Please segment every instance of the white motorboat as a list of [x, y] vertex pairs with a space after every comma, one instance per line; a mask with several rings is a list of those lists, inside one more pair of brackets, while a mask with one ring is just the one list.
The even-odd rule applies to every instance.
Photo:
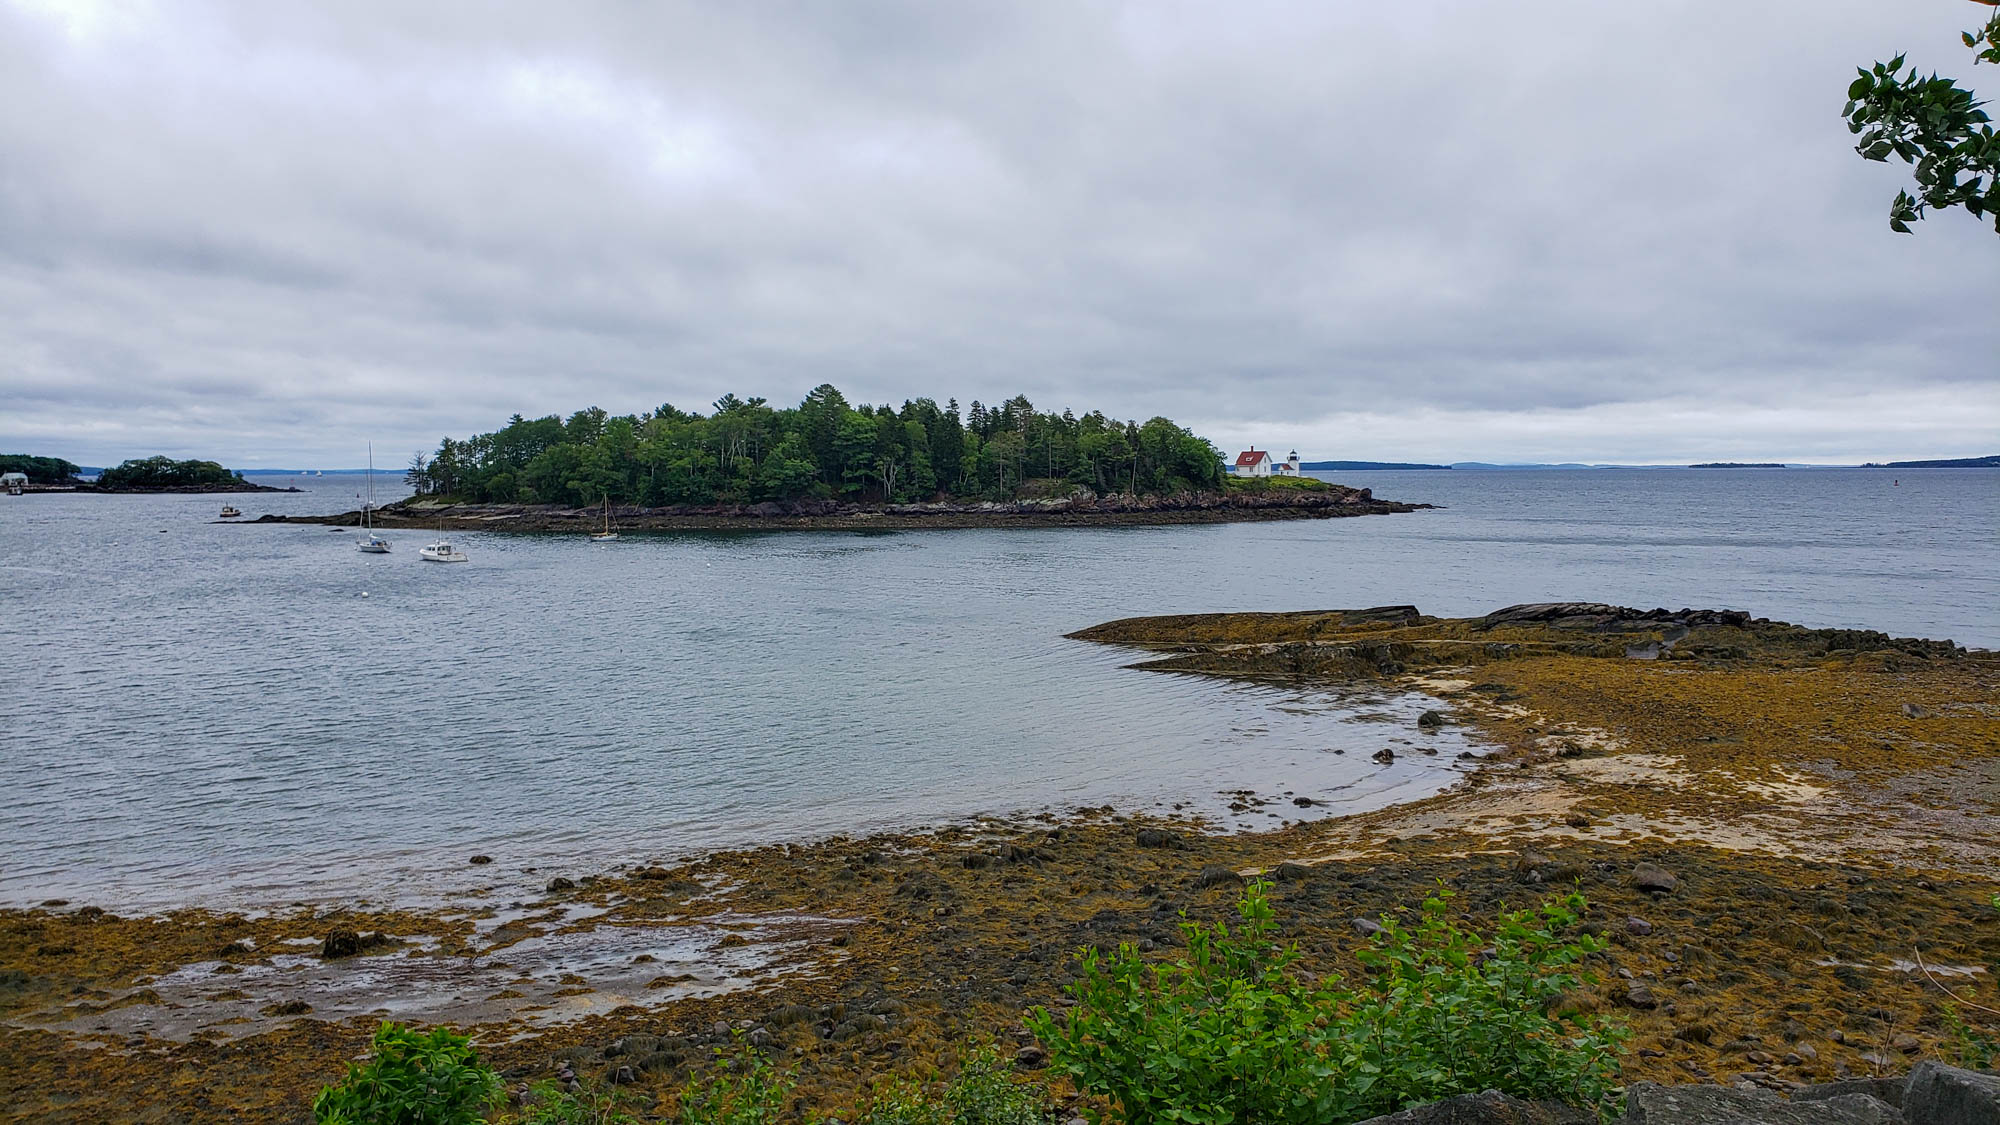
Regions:
[[221, 510], [220, 517], [226, 519], [238, 518], [243, 514], [240, 510], [232, 506], [226, 505]]
[[419, 552], [421, 558], [428, 561], [445, 562], [468, 562], [468, 556], [462, 551], [455, 548], [449, 541], [440, 539], [422, 548]]
[[362, 527], [365, 533], [363, 537], [357, 541], [357, 550], [363, 553], [374, 553], [383, 554], [390, 553], [390, 542], [374, 531], [372, 525], [372, 512], [374, 507], [372, 499], [372, 441], [368, 453], [369, 464], [367, 483], [367, 497], [362, 509]]

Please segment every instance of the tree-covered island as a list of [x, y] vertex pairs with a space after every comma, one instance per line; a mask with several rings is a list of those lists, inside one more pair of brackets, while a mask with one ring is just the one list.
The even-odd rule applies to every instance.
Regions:
[[962, 417], [956, 400], [909, 399], [900, 406], [851, 405], [838, 389], [821, 384], [796, 407], [774, 408], [764, 398], [724, 395], [707, 415], [664, 405], [643, 414], [614, 416], [594, 407], [563, 417], [513, 418], [499, 431], [443, 441], [434, 455], [416, 458], [407, 479], [420, 495], [490, 503], [546, 503], [580, 506], [603, 500], [649, 507], [821, 499], [877, 503], [909, 503], [944, 498], [1000, 500], [1067, 495], [1076, 489], [1141, 495], [1220, 490], [1224, 479], [1220, 452], [1211, 443], [1166, 418], [1121, 422], [1098, 411], [1080, 415], [1039, 411], [1022, 395], [990, 409], [975, 400]]
[[[1022, 395], [994, 407], [918, 398], [895, 405], [853, 405], [832, 385], [820, 385], [793, 408], [728, 393], [705, 414], [665, 405], [644, 413], [612, 416], [600, 408], [530, 419], [517, 415], [496, 432], [443, 440], [434, 454], [415, 456], [405, 479], [416, 495], [375, 513], [376, 525], [563, 532], [606, 517], [627, 528], [666, 530], [1033, 526], [1189, 523], [1385, 514], [1427, 507], [1373, 499], [1372, 493], [1306, 477], [1243, 479], [1227, 475], [1215, 445], [1165, 417], [1119, 421], [1103, 412], [1041, 411]], [[359, 511], [316, 517], [265, 516], [260, 522], [360, 523]]]

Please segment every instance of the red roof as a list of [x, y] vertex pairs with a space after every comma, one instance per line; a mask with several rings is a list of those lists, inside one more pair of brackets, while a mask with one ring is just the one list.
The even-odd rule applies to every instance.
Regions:
[[1247, 468], [1253, 467], [1261, 461], [1271, 457], [1268, 452], [1253, 449], [1240, 453], [1235, 463], [1236, 467]]

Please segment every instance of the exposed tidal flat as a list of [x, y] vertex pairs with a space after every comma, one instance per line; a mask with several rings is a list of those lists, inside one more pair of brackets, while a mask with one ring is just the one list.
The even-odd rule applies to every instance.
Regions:
[[411, 911], [354, 903], [247, 913], [193, 910], [130, 918], [69, 902], [0, 913], [0, 1095], [25, 1120], [189, 1120], [225, 1109], [239, 1120], [288, 1121], [384, 1016], [465, 1025], [513, 1083], [546, 1078], [615, 1084], [651, 1113], [671, 1113], [674, 1091], [739, 1034], [797, 1078], [802, 1111], [844, 1115], [883, 1077], [947, 1067], [969, 1041], [996, 1038], [1025, 1071], [1044, 1058], [1019, 1021], [1024, 1007], [1060, 1003], [1079, 948], [1129, 942], [1166, 956], [1179, 946], [1178, 921], [1226, 918], [1245, 878], [1271, 878], [1275, 911], [1308, 972], [1360, 974], [1352, 955], [1375, 917], [1402, 915], [1440, 885], [1475, 919], [1574, 887], [1592, 904], [1583, 924], [1612, 943], [1564, 1003], [1631, 1022], [1624, 1078], [1786, 1084], [1889, 1071], [1956, 1050], [1947, 1005], [1995, 1003], [1988, 967], [2000, 959], [2000, 920], [1990, 900], [2000, 876], [2000, 664], [1988, 653], [1867, 631], [1801, 628], [1729, 611], [1661, 612], [1585, 604], [1529, 606], [1472, 619], [1438, 619], [1409, 609], [1184, 615], [1111, 621], [1081, 636], [1195, 683], [1216, 679], [1423, 692], [1440, 706], [1423, 728], [1462, 733], [1479, 746], [1477, 769], [1442, 794], [1372, 811], [1251, 833], [1101, 808], [717, 852], [679, 862], [537, 869], [542, 888], [506, 902]]

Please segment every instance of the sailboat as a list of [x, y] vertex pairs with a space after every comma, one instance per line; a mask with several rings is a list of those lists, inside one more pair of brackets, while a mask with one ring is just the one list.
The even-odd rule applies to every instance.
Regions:
[[594, 542], [607, 542], [619, 540], [619, 534], [612, 528], [610, 523], [607, 492], [604, 498], [602, 531], [590, 535], [590, 540]]
[[390, 552], [390, 542], [374, 531], [372, 525], [373, 495], [372, 441], [369, 445], [368, 458], [367, 497], [362, 510], [364, 536], [357, 540], [357, 548], [360, 552], [385, 554]]

